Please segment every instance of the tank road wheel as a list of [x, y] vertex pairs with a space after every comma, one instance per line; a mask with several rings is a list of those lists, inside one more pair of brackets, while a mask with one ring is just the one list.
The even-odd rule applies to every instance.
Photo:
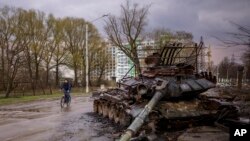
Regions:
[[108, 110], [109, 112], [108, 106], [108, 102], [104, 102], [103, 105], [103, 109], [102, 107], [103, 111], [103, 117], [107, 117], [108, 115]]
[[115, 107], [114, 104], [110, 104], [108, 114], [109, 121], [110, 119], [111, 121], [114, 120]]
[[103, 102], [101, 100], [98, 105], [98, 114], [101, 115], [102, 115], [103, 111], [102, 113], [103, 109]]
[[130, 125], [131, 121], [131, 116], [126, 113], [124, 111], [119, 114], [119, 119], [120, 125], [126, 127], [126, 126]]
[[93, 109], [95, 113], [98, 113], [98, 100], [94, 100]]
[[114, 121], [115, 123], [119, 123], [119, 119], [120, 109], [117, 107], [115, 107], [114, 114]]

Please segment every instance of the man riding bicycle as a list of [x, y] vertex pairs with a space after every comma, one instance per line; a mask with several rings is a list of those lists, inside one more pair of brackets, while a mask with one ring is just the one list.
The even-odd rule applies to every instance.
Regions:
[[71, 98], [70, 93], [72, 85], [71, 85], [67, 79], [65, 79], [64, 82], [61, 87], [61, 90], [63, 90], [65, 98], [65, 102], [69, 101]]

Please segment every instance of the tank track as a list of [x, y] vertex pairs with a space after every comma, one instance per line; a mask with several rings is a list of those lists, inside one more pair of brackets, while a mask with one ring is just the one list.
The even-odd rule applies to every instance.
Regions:
[[132, 117], [126, 111], [126, 109], [124, 105], [119, 103], [114, 103], [110, 101], [102, 99], [97, 99], [99, 100], [94, 100], [93, 108], [94, 112], [104, 117], [104, 118], [108, 118], [109, 120], [114, 122], [115, 123], [120, 125], [126, 127], [132, 122]]
[[[143, 129], [149, 130], [152, 131], [171, 131], [184, 129], [188, 127], [203, 125], [211, 125], [218, 116], [219, 115], [217, 114], [221, 112], [221, 110], [219, 110], [215, 113], [203, 114], [195, 116], [184, 116], [181, 118], [171, 118], [169, 119], [165, 117], [160, 113], [162, 112], [153, 111], [149, 116]], [[110, 101], [106, 99], [95, 99], [93, 103], [93, 111], [103, 117], [108, 119], [116, 124], [117, 124], [123, 127], [127, 127], [132, 123], [133, 117], [129, 112], [130, 112], [128, 107], [122, 103], [116, 103], [112, 101]], [[156, 108], [159, 110], [160, 108], [161, 107]], [[235, 111], [232, 113], [236, 113]]]

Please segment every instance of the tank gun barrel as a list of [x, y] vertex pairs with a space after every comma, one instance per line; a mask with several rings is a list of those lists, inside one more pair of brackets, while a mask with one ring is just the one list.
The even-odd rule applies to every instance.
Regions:
[[149, 102], [135, 119], [127, 129], [125, 133], [124, 133], [120, 139], [120, 141], [129, 141], [132, 136], [137, 132], [144, 123], [144, 121], [148, 116], [157, 103], [162, 99], [167, 92], [167, 87], [168, 81], [160, 79], [161, 80], [157, 80], [162, 82], [160, 82], [161, 85], [156, 87], [156, 91], [154, 95], [150, 101]]

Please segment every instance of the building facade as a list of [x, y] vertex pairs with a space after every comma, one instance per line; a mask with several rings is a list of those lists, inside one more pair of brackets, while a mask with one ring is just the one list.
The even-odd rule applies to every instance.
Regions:
[[106, 69], [105, 78], [107, 80], [112, 80], [112, 78], [116, 76], [116, 49], [117, 51], [116, 47], [110, 44], [108, 44], [106, 51], [107, 55], [108, 53], [109, 59], [108, 57], [108, 62], [105, 68]]
[[[106, 66], [106, 70], [105, 79], [110, 80], [113, 78], [115, 78], [117, 82], [125, 76], [135, 76], [135, 68], [131, 68], [135, 65], [134, 64], [125, 53], [124, 53], [117, 47], [111, 44], [109, 44], [107, 50], [108, 55], [109, 53], [109, 61]], [[147, 40], [149, 41], [138, 42], [138, 58], [140, 59], [140, 63], [143, 64], [144, 60], [144, 59], [148, 54], [149, 56], [150, 51], [147, 51], [148, 48], [154, 48], [155, 46], [155, 42], [151, 40]], [[124, 44], [127, 45], [129, 48], [128, 44]], [[143, 68], [143, 65], [142, 66]]]

